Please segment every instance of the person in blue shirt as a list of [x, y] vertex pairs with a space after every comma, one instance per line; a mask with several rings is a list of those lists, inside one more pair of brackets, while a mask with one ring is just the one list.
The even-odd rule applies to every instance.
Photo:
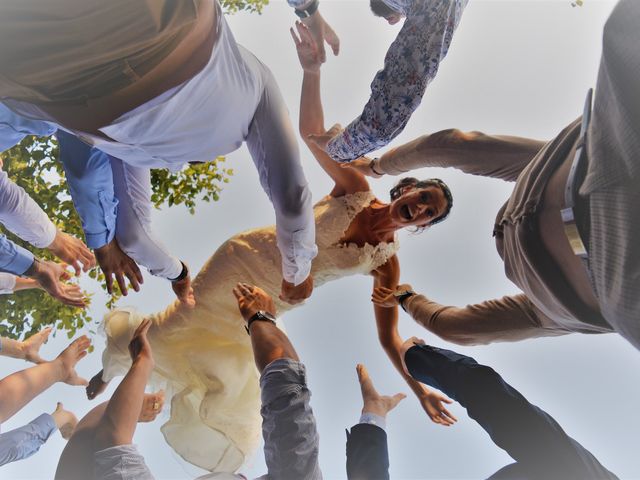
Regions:
[[[57, 128], [53, 123], [29, 119], [14, 112], [0, 102], [0, 149], [5, 150], [20, 142], [26, 135], [49, 136], [55, 133], [60, 145], [60, 159], [63, 165], [72, 199], [81, 219], [87, 245], [95, 251], [98, 262], [105, 275], [108, 292], [112, 293], [114, 275], [123, 295], [128, 293], [125, 277], [129, 280], [134, 290], [138, 291], [143, 279], [137, 263], [149, 268], [150, 273], [170, 280], [174, 291], [180, 300], [191, 306], [195, 303], [190, 283], [190, 276], [186, 265], [167, 251], [151, 230], [150, 177], [149, 169], [134, 167], [85, 144], [74, 136]], [[34, 262], [32, 254], [0, 236], [0, 264], [3, 258], [15, 258], [20, 265], [7, 271], [20, 275]]]
[[[35, 398], [54, 384], [60, 382], [75, 386], [87, 386], [87, 381], [77, 375], [75, 368], [78, 361], [85, 357], [91, 342], [85, 335], [75, 340], [52, 361], [39, 364], [8, 376], [0, 380], [0, 424], [3, 424]], [[36, 453], [54, 431], [59, 430], [65, 439], [69, 439], [77, 422], [75, 415], [65, 410], [59, 402], [53, 414], [42, 414], [26, 425], [0, 434], [0, 466], [12, 462], [24, 459]], [[7, 348], [12, 348], [12, 343], [0, 338], [0, 354], [7, 343]], [[41, 332], [34, 343], [38, 343], [42, 336]], [[39, 360], [38, 344], [35, 353]]]

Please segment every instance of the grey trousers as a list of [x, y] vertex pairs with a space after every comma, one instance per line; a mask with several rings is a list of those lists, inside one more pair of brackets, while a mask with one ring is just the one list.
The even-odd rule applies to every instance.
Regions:
[[278, 359], [269, 364], [263, 371], [260, 381], [262, 396], [263, 435], [265, 444], [264, 451], [268, 474], [265, 478], [272, 480], [321, 480], [322, 476], [318, 463], [319, 439], [314, 416], [309, 403], [311, 393], [307, 388], [305, 367], [302, 363], [287, 359]]
[[588, 249], [594, 285], [603, 316], [614, 329], [640, 350], [640, 93], [640, 0], [620, 0], [604, 27], [603, 50], [590, 127], [587, 135], [588, 168], [586, 177], [580, 188], [580, 194], [587, 197], [590, 205], [590, 232]]

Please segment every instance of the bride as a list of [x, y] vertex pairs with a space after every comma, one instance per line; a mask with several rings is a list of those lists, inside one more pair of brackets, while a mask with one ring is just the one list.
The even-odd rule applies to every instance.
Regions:
[[[163, 312], [151, 316], [153, 324], [148, 334], [157, 361], [151, 383], [166, 389], [167, 398], [172, 397], [170, 420], [160, 428], [170, 446], [187, 461], [210, 471], [236, 471], [258, 446], [260, 430], [260, 391], [250, 343], [232, 289], [239, 281], [258, 285], [274, 298], [279, 317], [294, 306], [278, 300], [281, 278], [279, 266], [281, 262], [274, 225], [243, 232], [225, 241], [206, 263], [193, 282], [197, 305], [192, 310], [176, 301]], [[318, 202], [314, 208], [319, 253], [313, 262], [312, 273], [316, 286], [350, 275], [365, 274], [373, 276], [374, 286], [395, 287], [399, 279], [398, 243], [394, 232], [405, 227], [425, 228], [444, 219], [451, 209], [452, 201], [448, 187], [438, 179], [419, 181], [413, 178], [402, 179], [391, 191], [391, 203], [385, 203], [374, 197], [364, 176], [355, 170], [342, 168], [309, 141], [308, 146], [319, 163], [336, 184], [330, 194]], [[102, 391], [111, 379], [126, 372], [130, 364], [127, 346], [134, 331], [144, 317], [131, 309], [120, 309], [107, 314], [103, 327], [108, 341], [103, 356], [103, 370], [93, 378], [87, 390], [90, 400]], [[291, 29], [304, 73], [300, 110], [300, 131], [305, 140], [310, 134], [325, 133], [320, 91], [320, 61], [317, 47], [305, 26], [297, 23], [298, 35]], [[440, 394], [429, 390], [403, 372], [399, 350], [402, 344], [397, 330], [398, 314], [397, 307], [385, 308], [373, 306], [380, 342], [391, 361], [417, 396], [423, 408], [434, 422], [449, 426], [455, 420], [442, 404], [450, 401]]]

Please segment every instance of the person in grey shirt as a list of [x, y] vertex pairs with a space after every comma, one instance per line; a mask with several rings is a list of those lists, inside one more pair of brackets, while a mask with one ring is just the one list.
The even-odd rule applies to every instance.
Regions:
[[[17, 352], [22, 351], [25, 359], [42, 362], [37, 365], [15, 373], [0, 380], [0, 423], [4, 423], [42, 392], [58, 382], [63, 382], [74, 386], [87, 385], [86, 381], [78, 376], [75, 370], [76, 363], [85, 356], [90, 345], [89, 339], [84, 336], [77, 339], [54, 360], [49, 362], [42, 360], [38, 352], [43, 340], [49, 334], [46, 330], [35, 335], [35, 341], [15, 342], [4, 338], [0, 340], [0, 352], [18, 358]], [[0, 466], [27, 458], [37, 452], [40, 448], [56, 430], [60, 430], [64, 439], [69, 438], [77, 422], [75, 415], [64, 409], [62, 404], [58, 403], [56, 410], [51, 414], [42, 414], [26, 425], [0, 434]], [[17, 348], [21, 345], [26, 345], [25, 349]]]

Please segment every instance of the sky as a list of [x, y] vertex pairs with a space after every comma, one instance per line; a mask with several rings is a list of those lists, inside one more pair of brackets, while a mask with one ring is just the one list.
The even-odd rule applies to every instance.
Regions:
[[[581, 113], [587, 89], [595, 85], [601, 47], [602, 27], [615, 2], [586, 0], [582, 7], [571, 7], [571, 0], [470, 0], [436, 80], [429, 85], [424, 100], [401, 135], [391, 145], [398, 145], [423, 134], [449, 128], [550, 139]], [[357, 362], [366, 364], [380, 393], [404, 392], [409, 396], [387, 417], [391, 475], [395, 479], [458, 479], [485, 478], [512, 461], [457, 404], [450, 408], [460, 421], [450, 429], [431, 423], [378, 344], [370, 298], [372, 278], [349, 277], [318, 288], [304, 306], [286, 314], [284, 320], [291, 339], [306, 365], [320, 436], [320, 462], [326, 479], [345, 479], [345, 429], [357, 423], [362, 406], [355, 371]], [[436, 346], [457, 350], [493, 367], [533, 403], [547, 411], [572, 436], [622, 479], [640, 478], [638, 446], [640, 387], [640, 354], [616, 334], [569, 336], [464, 348], [451, 345], [428, 333], [401, 311], [400, 332], [404, 338], [415, 335]], [[440, 177], [450, 184], [456, 202], [449, 220], [421, 234], [400, 233], [401, 279], [440, 303], [460, 306], [519, 292], [506, 278], [491, 235], [496, 213], [513, 188], [507, 183], [440, 169], [420, 169], [415, 177]], [[197, 270], [225, 239], [243, 230], [274, 222], [272, 213], [245, 147], [227, 157], [227, 166], [235, 170], [218, 203], [199, 205], [193, 217], [181, 206], [154, 212], [154, 226], [171, 250]], [[343, 40], [339, 57], [329, 56], [322, 73], [326, 127], [336, 122], [346, 124], [358, 115], [369, 94], [369, 85], [398, 29], [371, 15], [365, 0], [322, 0], [321, 12]], [[296, 18], [283, 1], [272, 1], [262, 15], [239, 14], [228, 19], [237, 41], [251, 50], [274, 71], [296, 125], [302, 74], [288, 30]], [[154, 423], [139, 426], [135, 440], [157, 479], [191, 479], [202, 472], [182, 462], [165, 444], [159, 429], [168, 416], [166, 410]], [[43, 412], [51, 412], [59, 399], [80, 417], [92, 407], [81, 389], [57, 384], [3, 425], [3, 431], [22, 425]], [[1, 479], [51, 479], [64, 442], [56, 433], [37, 455], [28, 460], [1, 468]], [[173, 299], [168, 284], [145, 273], [144, 290], [119, 302], [149, 313], [161, 310]], [[329, 192], [331, 183], [302, 144], [302, 161], [316, 202]], [[92, 334], [97, 350], [77, 367], [87, 379], [99, 370], [103, 338]], [[60, 333], [43, 348], [45, 358], [53, 358], [69, 341]], [[266, 472], [261, 450], [242, 472], [254, 477]], [[372, 180], [373, 191], [383, 200], [396, 178]], [[0, 375], [25, 367], [22, 361], [0, 358]], [[104, 295], [97, 293], [90, 310], [96, 320], [104, 314]], [[89, 278], [80, 280], [89, 291], [99, 291]], [[112, 384], [103, 399], [116, 387]]]

